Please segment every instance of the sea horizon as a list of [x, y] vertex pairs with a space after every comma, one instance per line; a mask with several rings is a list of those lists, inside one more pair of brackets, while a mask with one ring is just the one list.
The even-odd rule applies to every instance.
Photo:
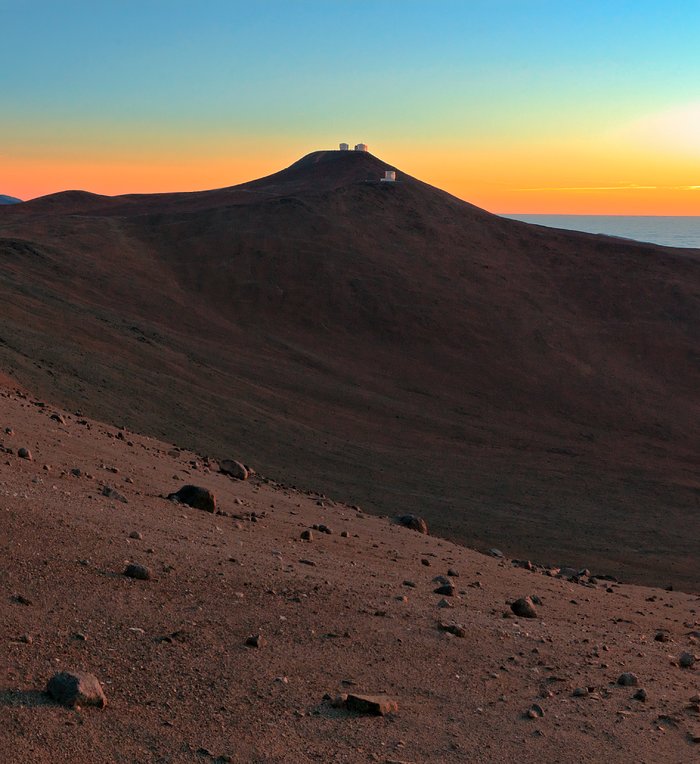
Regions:
[[700, 248], [700, 216], [690, 215], [609, 215], [504, 213], [500, 213], [501, 217], [548, 227], [612, 236], [648, 243], [679, 248]]

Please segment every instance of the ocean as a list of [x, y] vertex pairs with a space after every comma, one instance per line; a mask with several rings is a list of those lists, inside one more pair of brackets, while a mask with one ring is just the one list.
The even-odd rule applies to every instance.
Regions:
[[619, 216], [515, 214], [501, 216], [521, 221], [550, 227], [623, 237], [639, 241], [675, 247], [700, 248], [700, 216]]

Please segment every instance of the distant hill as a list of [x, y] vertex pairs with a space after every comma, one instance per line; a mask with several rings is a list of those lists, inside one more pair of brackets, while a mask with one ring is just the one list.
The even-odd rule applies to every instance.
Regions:
[[[417, 512], [437, 531], [471, 545], [660, 584], [700, 585], [697, 561], [700, 431], [700, 250], [669, 248], [527, 224], [493, 215], [416, 179], [364, 152], [312, 153], [279, 173], [233, 187], [202, 192], [110, 197], [74, 190], [0, 209], [0, 368], [34, 390], [73, 409], [219, 457], [235, 456], [271, 478], [324, 492], [379, 513]], [[379, 182], [389, 168], [397, 171], [397, 183]]]
[[6, 195], [0, 194], [0, 204], [7, 205], [21, 203], [22, 201], [21, 199]]

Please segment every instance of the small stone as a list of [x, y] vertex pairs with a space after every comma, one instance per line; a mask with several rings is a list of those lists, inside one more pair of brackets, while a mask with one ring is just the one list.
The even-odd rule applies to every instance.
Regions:
[[18, 450], [17, 455], [22, 458], [32, 462], [33, 458], [31, 451], [25, 447], [20, 447]]
[[150, 570], [145, 566], [134, 563], [129, 563], [125, 569], [123, 575], [127, 577], [139, 580], [151, 580], [151, 575]]
[[140, 532], [136, 531], [132, 531], [129, 535], [130, 540], [131, 539], [138, 540], [142, 540], [143, 538], [142, 534]]
[[643, 688], [641, 688], [636, 691], [632, 697], [634, 699], [642, 702], [646, 702], [648, 696], [646, 690]]
[[443, 584], [432, 590], [437, 594], [445, 596], [454, 596], [456, 592], [456, 587], [452, 584]]
[[398, 702], [385, 695], [362, 695], [349, 693], [346, 700], [346, 706], [349, 710], [372, 715], [384, 715], [398, 711]]
[[300, 535], [300, 539], [307, 541], [312, 541], [313, 539], [313, 532], [309, 529], [305, 529]]
[[448, 568], [448, 576], [453, 577], [459, 577], [459, 573], [456, 569], [452, 568]]
[[661, 630], [657, 631], [654, 637], [654, 640], [660, 642], [668, 642], [670, 639], [668, 632]]
[[573, 697], [584, 697], [588, 695], [588, 690], [582, 687], [578, 687], [574, 689], [573, 694], [572, 692]]
[[20, 594], [16, 594], [11, 597], [12, 601], [18, 604], [26, 606], [30, 606], [33, 604], [30, 599]]
[[25, 633], [18, 637], [16, 641], [23, 644], [31, 645], [33, 642], [33, 637], [29, 634]]
[[77, 671], [75, 672], [61, 672], [54, 675], [47, 684], [47, 692], [53, 699], [62, 704], [70, 707], [81, 706], [95, 706], [103, 709], [108, 703], [102, 687], [97, 678], [91, 674]]
[[503, 558], [504, 556], [503, 552], [500, 550], [496, 548], [491, 548], [488, 552], [489, 555], [496, 558]]
[[349, 532], [345, 530], [343, 531], [341, 531], [340, 536], [343, 538], [348, 538], [349, 536]]
[[696, 658], [694, 654], [687, 652], [683, 652], [679, 658], [679, 666], [682, 668], [690, 668], [695, 664]]
[[169, 494], [167, 498], [170, 500], [212, 513], [216, 513], [216, 497], [212, 491], [203, 487], [192, 485], [184, 485], [175, 493]]
[[257, 648], [260, 648], [264, 645], [265, 641], [261, 634], [256, 634], [248, 637], [245, 642], [246, 646]]
[[429, 533], [428, 527], [426, 521], [422, 518], [413, 514], [404, 514], [406, 515], [397, 516], [396, 520], [398, 524], [415, 531], [428, 535]]
[[517, 616], [527, 618], [537, 618], [537, 613], [531, 597], [523, 597], [525, 598], [520, 598], [511, 604], [511, 611]]
[[637, 675], [631, 672], [624, 672], [619, 676], [617, 680], [617, 684], [621, 686], [637, 686], [639, 682]]
[[430, 567], [431, 565], [430, 561], [428, 559], [424, 558], [421, 559], [421, 564], [427, 567]]
[[526, 717], [533, 719], [540, 718], [544, 717], [544, 711], [539, 704], [535, 703], [530, 707], [526, 713]]
[[443, 599], [439, 600], [437, 604], [437, 607], [442, 608], [455, 608], [454, 604], [447, 600], [443, 598]]
[[324, 533], [329, 534], [329, 535], [333, 533], [331, 529], [327, 526], [324, 524], [319, 524], [317, 527], [318, 531]]
[[416, 587], [416, 583], [410, 580], [404, 580], [403, 583], [403, 585], [411, 588], [415, 588]]
[[247, 480], [249, 476], [249, 470], [239, 461], [228, 459], [224, 459], [219, 462], [219, 468], [220, 472], [236, 479], [241, 480]]
[[66, 420], [65, 419], [61, 414], [57, 413], [53, 413], [50, 415], [50, 419], [64, 425], [66, 424]]

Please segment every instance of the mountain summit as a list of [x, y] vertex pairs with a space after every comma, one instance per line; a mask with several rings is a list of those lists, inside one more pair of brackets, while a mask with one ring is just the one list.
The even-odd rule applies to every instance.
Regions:
[[[692, 544], [700, 529], [695, 509], [698, 486], [687, 467], [698, 455], [700, 369], [696, 360], [700, 314], [700, 253], [546, 228], [500, 218], [429, 185], [365, 152], [320, 151], [309, 154], [280, 172], [247, 183], [204, 192], [108, 197], [74, 191], [0, 209], [0, 338], [0, 363], [33, 389], [89, 414], [220, 456], [234, 449], [278, 479], [351, 500], [377, 512], [419, 511], [437, 531], [472, 545], [507, 547], [511, 553], [570, 562], [654, 583], [669, 576], [686, 585], [698, 584]], [[396, 170], [397, 183], [380, 182], [387, 169]], [[674, 523], [658, 523], [660, 504]], [[647, 548], [643, 566], [633, 548]]]

